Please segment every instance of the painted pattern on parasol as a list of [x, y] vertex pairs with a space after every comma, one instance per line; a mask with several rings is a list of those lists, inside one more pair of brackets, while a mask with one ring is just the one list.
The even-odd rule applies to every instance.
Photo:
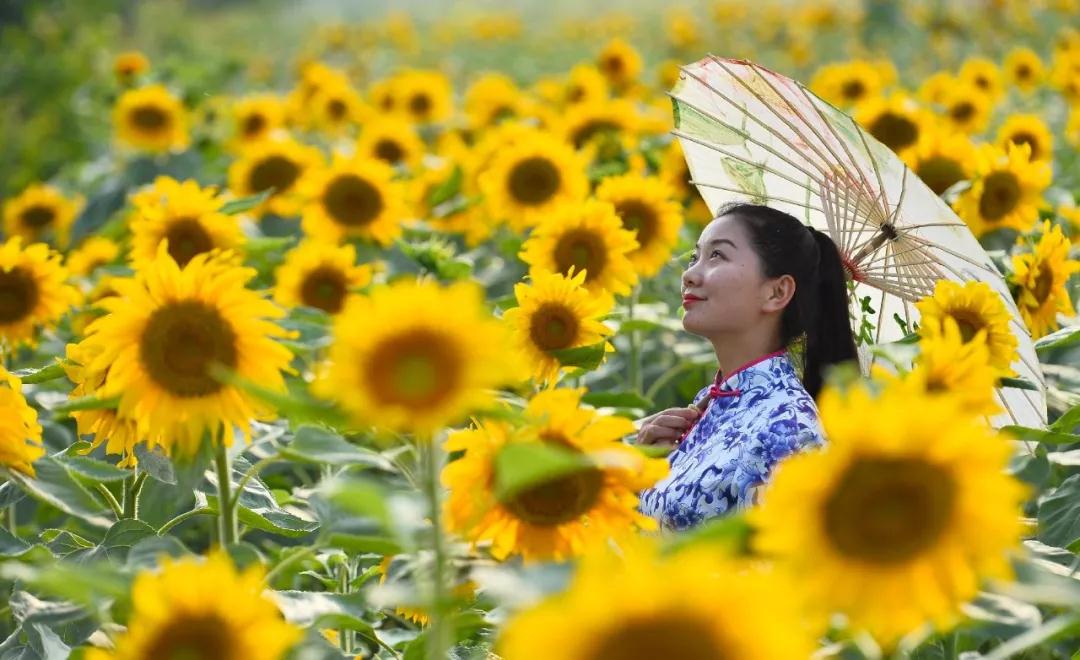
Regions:
[[1019, 343], [1019, 356], [1012, 369], [1036, 388], [1000, 387], [995, 396], [1005, 412], [989, 420], [996, 428], [1010, 423], [1042, 428], [1047, 423], [1045, 383], [1031, 339], [1002, 276], [964, 222], [887, 147], [862, 130], [851, 117], [817, 97], [799, 83], [753, 63], [710, 56], [682, 68], [680, 79], [670, 94], [674, 104], [675, 134], [681, 143], [693, 182], [714, 214], [725, 202], [750, 201], [783, 210], [828, 233], [836, 243], [854, 287], [852, 302], [869, 295], [875, 312], [874, 342], [895, 341], [905, 335], [899, 319], [910, 329], [920, 314], [913, 303], [931, 294], [938, 279], [986, 282], [999, 294], [1011, 315], [1010, 326]]

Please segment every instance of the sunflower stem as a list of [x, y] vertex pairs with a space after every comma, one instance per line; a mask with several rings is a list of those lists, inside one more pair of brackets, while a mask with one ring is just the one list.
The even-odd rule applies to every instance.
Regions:
[[118, 520], [122, 519], [124, 517], [123, 508], [111, 491], [103, 483], [97, 483], [95, 486], [96, 490], [100, 493]]
[[[629, 351], [628, 390], [640, 393], [643, 388], [641, 364], [641, 355], [638, 332], [633, 329], [629, 332]], [[627, 320], [631, 322], [634, 318], [634, 312], [641, 287], [635, 286], [628, 302]]]
[[17, 536], [17, 525], [15, 504], [11, 504], [6, 507], [6, 522], [8, 529], [13, 536]]
[[138, 519], [139, 510], [138, 505], [139, 497], [147, 476], [147, 472], [137, 473], [133, 472], [132, 476], [127, 478], [125, 482], [124, 498], [123, 503], [122, 518], [127, 519]]
[[441, 448], [432, 438], [421, 449], [424, 462], [424, 474], [423, 478], [432, 526], [431, 539], [431, 548], [433, 552], [433, 565], [432, 586], [430, 590], [430, 625], [427, 649], [427, 657], [432, 660], [445, 660], [449, 649], [449, 631], [446, 625], [445, 597], [445, 553], [441, 514], [439, 474], [439, 466], [441, 459]]
[[231, 496], [231, 468], [226, 446], [222, 443], [218, 443], [216, 449], [215, 463], [217, 475], [218, 487], [219, 523], [219, 542], [222, 547], [226, 547], [235, 543], [237, 536], [237, 528], [235, 518], [235, 510]]
[[[349, 594], [350, 576], [348, 561], [346, 557], [338, 566], [338, 592], [341, 594]], [[340, 647], [344, 654], [348, 654], [352, 652], [352, 639], [351, 630], [345, 627], [340, 627], [338, 631]]]
[[958, 657], [957, 652], [957, 633], [953, 631], [946, 634], [943, 639], [943, 656], [944, 660], [954, 660]]

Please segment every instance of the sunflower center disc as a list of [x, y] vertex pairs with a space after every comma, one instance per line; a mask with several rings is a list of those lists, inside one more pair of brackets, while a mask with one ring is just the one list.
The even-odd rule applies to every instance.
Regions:
[[31, 273], [20, 267], [16, 267], [9, 271], [0, 271], [0, 324], [16, 323], [26, 317], [32, 311], [38, 300], [38, 286]]
[[503, 504], [515, 517], [530, 524], [541, 526], [554, 526], [574, 520], [591, 510], [598, 498], [603, 486], [603, 474], [600, 469], [588, 468], [560, 477], [554, 478], [528, 488], [506, 500]]
[[1045, 303], [1051, 294], [1053, 282], [1053, 272], [1044, 266], [1036, 277], [1033, 289], [1033, 295], [1040, 304]]
[[595, 136], [605, 133], [613, 133], [618, 131], [621, 127], [616, 123], [608, 120], [599, 119], [588, 121], [572, 133], [572, 142], [576, 148], [580, 148], [591, 140]]
[[591, 660], [651, 660], [655, 658], [676, 658], [688, 660], [723, 660], [731, 656], [718, 644], [715, 634], [708, 623], [665, 612], [646, 617], [634, 617], [621, 622], [601, 637], [586, 656]]
[[55, 213], [54, 209], [44, 206], [31, 206], [23, 211], [20, 217], [22, 226], [33, 229], [41, 229], [53, 223], [55, 219]]
[[273, 155], [258, 163], [252, 168], [249, 179], [250, 188], [256, 192], [261, 192], [270, 188], [274, 188], [274, 195], [279, 195], [292, 188], [300, 173], [300, 168], [295, 162], [285, 156]]
[[567, 348], [572, 345], [577, 336], [578, 330], [578, 320], [571, 310], [560, 304], [549, 303], [541, 305], [533, 314], [530, 323], [530, 337], [533, 343], [543, 351], [557, 350]]
[[214, 614], [185, 616], [172, 622], [159, 632], [147, 646], [144, 657], [168, 660], [228, 660], [237, 656], [232, 640], [235, 631], [231, 630], [227, 624]]
[[914, 143], [918, 137], [918, 127], [909, 119], [903, 116], [892, 113], [884, 113], [870, 125], [869, 132], [880, 141], [894, 151], [902, 149]]
[[961, 122], [965, 122], [971, 118], [975, 113], [975, 108], [973, 104], [967, 101], [963, 101], [953, 106], [950, 110], [950, 114], [953, 119]]
[[508, 188], [510, 193], [517, 202], [528, 205], [538, 205], [547, 202], [557, 191], [561, 182], [560, 173], [553, 163], [544, 157], [530, 157], [516, 164], [512, 169], [508, 178]]
[[327, 108], [328, 115], [335, 121], [339, 121], [345, 117], [347, 110], [346, 104], [341, 99], [333, 99], [328, 103]]
[[229, 369], [235, 368], [238, 361], [236, 334], [231, 326], [216, 310], [196, 301], [182, 301], [167, 304], [152, 313], [140, 339], [140, 357], [142, 365], [152, 380], [165, 390], [178, 397], [196, 397], [210, 395], [220, 390], [224, 385], [209, 374], [211, 365], [219, 364]]
[[606, 261], [606, 254], [602, 240], [594, 232], [582, 229], [568, 232], [560, 238], [555, 248], [554, 255], [557, 270], [564, 274], [568, 274], [572, 266], [576, 273], [586, 269], [586, 280], [590, 281], [596, 279], [603, 271]]
[[168, 125], [169, 119], [167, 115], [159, 108], [155, 106], [141, 106], [133, 109], [131, 116], [131, 122], [138, 128], [148, 132], [153, 132], [160, 131]]
[[849, 557], [879, 564], [895, 564], [912, 560], [933, 546], [945, 531], [953, 517], [956, 495], [956, 485], [952, 476], [942, 468], [919, 459], [901, 458], [863, 458], [849, 467], [825, 501], [824, 510], [824, 526], [826, 535], [836, 550]]
[[966, 310], [953, 310], [948, 313], [956, 322], [959, 330], [962, 342], [967, 343], [971, 341], [979, 331], [985, 327], [985, 324], [981, 318], [974, 314]]
[[328, 185], [323, 197], [323, 202], [327, 212], [337, 223], [350, 227], [363, 226], [375, 220], [383, 208], [383, 199], [378, 189], [368, 181], [356, 175], [346, 174], [336, 178]]
[[1038, 139], [1032, 134], [1025, 132], [1018, 132], [1010, 137], [1009, 140], [1017, 145], [1026, 144], [1030, 147], [1030, 160], [1037, 160], [1040, 155]]
[[244, 121], [242, 131], [247, 136], [254, 136], [260, 134], [265, 128], [267, 123], [266, 119], [262, 114], [255, 113], [248, 116]]
[[993, 221], [1000, 220], [1015, 208], [1021, 196], [1021, 192], [1018, 180], [1013, 173], [1005, 171], [998, 171], [987, 176], [984, 181], [984, 189], [979, 201], [979, 210], [981, 215], [988, 220]]
[[304, 305], [317, 308], [331, 314], [335, 314], [340, 311], [343, 305], [347, 288], [344, 274], [339, 269], [329, 266], [322, 266], [310, 272], [305, 278], [301, 286], [300, 297]]
[[859, 80], [846, 81], [842, 86], [841, 91], [842, 96], [849, 101], [853, 101], [861, 99], [866, 93], [865, 85]]
[[916, 169], [916, 174], [936, 194], [940, 195], [953, 185], [965, 178], [964, 172], [960, 163], [953, 159], [939, 155], [920, 161]]
[[399, 163], [405, 157], [405, 151], [397, 141], [392, 139], [381, 139], [376, 143], [374, 151], [376, 157], [392, 165]]
[[383, 403], [418, 408], [438, 404], [458, 389], [462, 374], [462, 365], [456, 347], [449, 344], [447, 338], [435, 332], [420, 328], [410, 333], [390, 338], [374, 349], [372, 359], [368, 367], [365, 380], [369, 385], [374, 396]]
[[179, 218], [170, 223], [163, 237], [168, 240], [168, 252], [180, 267], [184, 267], [195, 256], [202, 253], [208, 252], [214, 247], [212, 238], [203, 226], [195, 218]]
[[415, 115], [421, 117], [426, 117], [432, 106], [432, 101], [428, 95], [421, 93], [411, 96], [409, 103], [409, 110]]
[[639, 245], [635, 251], [640, 251], [651, 243], [656, 233], [657, 221], [654, 210], [642, 201], [636, 200], [627, 200], [620, 202], [616, 205], [616, 210], [622, 221], [623, 227], [634, 232]]

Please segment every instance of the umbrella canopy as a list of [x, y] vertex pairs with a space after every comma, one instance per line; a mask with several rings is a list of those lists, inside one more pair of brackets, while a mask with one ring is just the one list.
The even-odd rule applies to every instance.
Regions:
[[1018, 342], [1018, 358], [1011, 367], [1036, 388], [1000, 387], [995, 396], [1005, 412], [989, 420], [996, 428], [1008, 424], [1042, 427], [1047, 420], [1045, 384], [1033, 344], [1003, 277], [965, 223], [887, 147], [862, 130], [852, 118], [819, 98], [797, 82], [753, 63], [710, 56], [684, 68], [672, 93], [676, 135], [682, 145], [693, 182], [714, 214], [725, 202], [748, 201], [778, 208], [831, 235], [854, 284], [854, 301], [870, 295], [875, 315], [875, 342], [899, 340], [920, 316], [914, 302], [933, 293], [937, 279], [987, 282], [1000, 296], [1011, 315], [1010, 327]]

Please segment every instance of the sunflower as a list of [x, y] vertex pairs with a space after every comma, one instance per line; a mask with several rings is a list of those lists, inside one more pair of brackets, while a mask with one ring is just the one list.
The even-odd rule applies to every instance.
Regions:
[[67, 256], [66, 266], [71, 275], [89, 277], [96, 268], [115, 262], [120, 254], [120, 247], [113, 241], [107, 238], [98, 236], [92, 236], [87, 238]]
[[907, 158], [907, 151], [916, 145], [920, 136], [928, 122], [926, 114], [914, 100], [902, 94], [897, 93], [887, 97], [873, 97], [862, 103], [855, 109], [855, 118], [866, 130], [871, 135], [903, 159]]
[[35, 473], [32, 463], [46, 454], [42, 446], [42, 427], [37, 423], [37, 411], [28, 404], [22, 393], [22, 384], [20, 379], [0, 365], [0, 466], [33, 477]]
[[317, 61], [307, 61], [300, 67], [298, 84], [287, 96], [285, 101], [286, 117], [290, 125], [294, 126], [310, 128], [314, 127], [316, 118], [315, 107], [312, 101], [322, 89], [329, 87], [345, 88], [349, 86], [349, 80], [346, 74]]
[[452, 99], [452, 90], [449, 80], [442, 73], [426, 70], [407, 70], [397, 76], [395, 80], [393, 110], [407, 117], [414, 122], [422, 124], [440, 122], [449, 118], [453, 112]]
[[996, 143], [1002, 150], [1006, 149], [1008, 144], [1027, 144], [1030, 149], [1030, 160], [1035, 161], [1051, 161], [1053, 154], [1053, 137], [1045, 122], [1037, 114], [1015, 114], [1008, 117], [998, 130]]
[[310, 110], [309, 125], [331, 136], [340, 136], [350, 132], [371, 114], [359, 93], [347, 82], [321, 85], [308, 101], [308, 106]]
[[507, 221], [515, 231], [523, 231], [549, 216], [556, 207], [564, 203], [576, 204], [585, 198], [589, 187], [584, 160], [574, 152], [572, 147], [551, 134], [534, 132], [521, 135], [519, 140], [493, 156], [489, 164], [478, 176], [478, 182], [488, 208], [493, 218]]
[[979, 133], [985, 129], [993, 110], [990, 98], [973, 85], [962, 81], [957, 81], [945, 93], [942, 103], [945, 121], [954, 129], [968, 134]]
[[404, 280], [374, 289], [369, 296], [352, 297], [335, 320], [329, 365], [312, 387], [321, 397], [338, 399], [360, 424], [372, 424], [380, 429], [428, 434], [459, 420], [470, 412], [493, 404], [493, 387], [518, 379], [521, 369], [504, 325], [492, 318], [484, 307], [482, 293], [470, 283], [460, 282], [444, 288], [433, 282]]
[[586, 64], [578, 64], [573, 67], [568, 74], [565, 82], [560, 86], [555, 87], [555, 97], [548, 99], [557, 105], [568, 106], [601, 101], [609, 96], [608, 84], [603, 74], [594, 66]]
[[965, 191], [954, 203], [954, 209], [978, 237], [997, 228], [1008, 227], [1022, 232], [1032, 228], [1038, 217], [1038, 207], [1041, 202], [1043, 191], [1050, 185], [1051, 171], [1049, 164], [1044, 161], [1031, 161], [1030, 148], [1027, 144], [1008, 144], [1005, 150], [989, 145], [981, 145], [974, 166], [974, 177], [971, 188]]
[[379, 160], [368, 158], [348, 158], [338, 155], [328, 167], [311, 170], [300, 185], [307, 201], [303, 209], [302, 226], [307, 236], [336, 243], [346, 238], [359, 237], [387, 247], [401, 234], [401, 222], [407, 215], [404, 184], [393, 180], [394, 174], [390, 166]]
[[823, 99], [832, 104], [844, 108], [851, 107], [868, 99], [878, 97], [883, 88], [883, 81], [876, 66], [870, 62], [858, 59], [847, 62], [829, 64], [821, 67], [815, 72], [809, 87]]
[[917, 97], [924, 103], [935, 105], [943, 105], [945, 102], [952, 88], [957, 84], [957, 80], [953, 75], [946, 71], [938, 71], [923, 79], [917, 91]]
[[160, 571], [142, 571], [136, 577], [131, 591], [132, 609], [127, 631], [118, 638], [114, 650], [90, 649], [87, 654], [88, 660], [138, 660], [190, 658], [214, 658], [218, 660], [277, 660], [303, 636], [300, 629], [284, 621], [276, 606], [264, 593], [264, 570], [258, 561], [242, 572], [237, 572], [225, 551], [217, 550], [203, 560], [191, 557], [162, 559]]
[[681, 8], [679, 9], [669, 9], [666, 13], [665, 21], [666, 37], [669, 44], [676, 50], [691, 48], [700, 44], [702, 38], [700, 25], [693, 13]]
[[638, 279], [629, 256], [638, 246], [633, 232], [625, 229], [612, 204], [593, 199], [579, 203], [560, 207], [539, 225], [522, 247], [520, 258], [530, 266], [530, 276], [535, 277], [538, 272], [557, 272], [570, 275], [572, 267], [578, 272], [585, 271], [585, 286], [595, 294], [605, 290], [616, 295], [628, 295]]
[[185, 149], [189, 142], [186, 112], [180, 101], [162, 85], [156, 84], [124, 92], [117, 101], [113, 114], [113, 121], [119, 141], [134, 148], [155, 152]]
[[283, 263], [275, 271], [275, 283], [274, 298], [281, 305], [287, 307], [303, 305], [320, 309], [330, 314], [336, 314], [341, 311], [350, 292], [368, 285], [372, 281], [373, 269], [371, 265], [356, 265], [355, 248], [351, 245], [336, 246], [312, 241], [305, 241], [285, 255]]
[[252, 145], [243, 151], [239, 159], [230, 166], [228, 173], [230, 191], [239, 196], [249, 196], [274, 189], [266, 202], [254, 211], [258, 215], [269, 212], [282, 216], [297, 215], [302, 204], [296, 190], [296, 184], [308, 170], [321, 164], [323, 158], [317, 149], [302, 144], [290, 138], [273, 140], [266, 140]]
[[[795, 582], [761, 566], [750, 566], [700, 547], [663, 557], [654, 540], [641, 539], [635, 544], [624, 543], [618, 554], [607, 548], [584, 557], [566, 592], [553, 596], [508, 620], [494, 649], [506, 660], [525, 660], [535, 658], [559, 658], [563, 660], [643, 660], [657, 658], [677, 658], [681, 660], [713, 660], [719, 658], [753, 658], [761, 660], [792, 660], [812, 657], [816, 645], [793, 596]], [[723, 594], [724, 602], [738, 603], [738, 607], [717, 607], [718, 594]]]
[[1018, 548], [1022, 529], [1020, 507], [1026, 495], [1024, 486], [1005, 472], [1012, 450], [1010, 442], [961, 409], [954, 397], [919, 395], [901, 388], [887, 388], [875, 399], [862, 387], [853, 387], [844, 395], [826, 389], [818, 405], [829, 445], [823, 450], [795, 455], [782, 464], [763, 494], [763, 506], [749, 510], [748, 519], [757, 530], [751, 542], [755, 550], [778, 560], [802, 580], [812, 602], [826, 611], [843, 611], [854, 629], [867, 630], [888, 647], [902, 636], [929, 622], [944, 630], [958, 623], [961, 605], [977, 596], [980, 581], [989, 577], [1010, 578], [1009, 553]]
[[233, 147], [239, 149], [268, 138], [285, 127], [285, 106], [278, 96], [271, 94], [260, 94], [238, 100], [231, 109], [233, 125]]
[[1005, 58], [1004, 67], [1007, 78], [1011, 84], [1025, 94], [1031, 93], [1042, 81], [1045, 75], [1045, 68], [1041, 59], [1032, 49], [1020, 47], [1012, 49]]
[[1057, 316], [1059, 312], [1069, 317], [1076, 315], [1076, 309], [1071, 301], [1066, 284], [1073, 273], [1080, 272], [1080, 261], [1069, 259], [1070, 240], [1064, 236], [1060, 227], [1044, 221], [1041, 228], [1042, 235], [1031, 254], [1014, 254], [1012, 258], [1013, 272], [1011, 282], [1018, 289], [1017, 302], [1021, 315], [1033, 336], [1037, 338], [1048, 334], [1059, 327]]
[[231, 445], [235, 429], [250, 437], [250, 421], [270, 417], [272, 410], [237, 387], [220, 381], [211, 372], [216, 366], [228, 369], [244, 380], [275, 390], [285, 389], [281, 371], [287, 369], [292, 356], [275, 338], [289, 335], [271, 321], [284, 315], [281, 309], [244, 286], [256, 273], [253, 269], [237, 267], [203, 253], [195, 256], [181, 269], [162, 245], [156, 258], [132, 278], [113, 281], [117, 294], [98, 303], [109, 313], [91, 323], [78, 349], [91, 357], [85, 368], [91, 372], [108, 372], [105, 383], [98, 388], [102, 397], [120, 396], [118, 415], [137, 422], [138, 432], [152, 446], [161, 445], [172, 455], [192, 455], [198, 448], [204, 433], [208, 431], [213, 441]]
[[974, 57], [965, 60], [958, 73], [959, 79], [970, 83], [991, 99], [996, 100], [1005, 92], [1001, 79], [1001, 72], [995, 63], [985, 58]]
[[245, 239], [237, 216], [227, 215], [219, 211], [225, 202], [214, 188], [201, 188], [195, 180], [180, 181], [162, 175], [156, 179], [150, 188], [132, 196], [134, 212], [130, 225], [132, 235], [130, 257], [134, 269], [143, 270], [157, 257], [160, 245], [166, 241], [169, 255], [182, 268], [197, 255], [220, 250], [240, 251]]
[[35, 184], [30, 186], [4, 204], [4, 231], [7, 237], [19, 236], [29, 243], [44, 241], [51, 238], [58, 246], [63, 247], [67, 244], [71, 226], [82, 209], [84, 201], [81, 196], [66, 197], [59, 189], [47, 184]]
[[605, 99], [599, 101], [577, 104], [567, 109], [561, 121], [561, 132], [565, 140], [580, 150], [605, 137], [612, 136], [618, 139], [634, 139], [639, 124], [637, 108], [626, 99]]
[[61, 256], [43, 243], [36, 243], [23, 248], [19, 237], [13, 237], [0, 246], [0, 354], [24, 342], [33, 344], [36, 329], [53, 326], [80, 298], [77, 290], [66, 283], [68, 274], [61, 262]]
[[636, 81], [642, 67], [642, 59], [636, 50], [621, 38], [614, 38], [607, 43], [597, 57], [596, 67], [613, 89], [621, 89]]
[[641, 277], [654, 276], [670, 258], [672, 250], [677, 242], [679, 230], [682, 224], [682, 215], [677, 203], [673, 201], [673, 191], [661, 179], [632, 174], [605, 178], [596, 191], [596, 199], [611, 203], [622, 222], [623, 227], [634, 232], [638, 247], [627, 255]]
[[919, 336], [926, 342], [945, 334], [946, 319], [950, 319], [957, 325], [961, 338], [965, 343], [974, 341], [987, 344], [989, 362], [1003, 374], [1011, 373], [1011, 365], [1017, 358], [1017, 340], [1009, 328], [1011, 317], [1001, 298], [985, 282], [969, 282], [962, 284], [947, 280], [940, 280], [936, 283], [934, 294], [917, 302], [916, 307], [920, 314]]
[[[135, 420], [120, 416], [116, 409], [104, 408], [94, 410], [76, 411], [71, 414], [76, 421], [78, 437], [93, 436], [92, 444], [82, 453], [89, 453], [104, 443], [106, 454], [121, 456], [118, 467], [134, 467], [138, 464], [134, 448], [141, 437]], [[64, 366], [66, 374], [75, 386], [68, 395], [73, 399], [86, 396], [96, 395], [106, 380], [108, 369], [93, 371], [86, 367], [92, 360], [91, 350], [98, 351], [100, 346], [92, 349], [74, 344], [67, 344], [67, 359]]]
[[425, 146], [412, 123], [404, 119], [386, 115], [363, 124], [354, 152], [361, 158], [378, 159], [392, 166], [404, 165], [409, 168], [414, 168], [420, 165], [425, 152]]
[[128, 85], [137, 77], [149, 70], [150, 62], [148, 58], [142, 53], [138, 51], [127, 51], [118, 54], [114, 59], [113, 64], [113, 70], [116, 77], [119, 82], [124, 85]]
[[466, 91], [464, 99], [464, 108], [471, 127], [478, 130], [495, 124], [508, 117], [518, 116], [522, 93], [512, 79], [501, 73], [486, 73], [476, 78]]
[[957, 183], [970, 179], [972, 175], [972, 166], [976, 153], [975, 145], [967, 135], [942, 128], [926, 130], [913, 150], [908, 153], [908, 164], [914, 172], [935, 194], [940, 195]]
[[[563, 560], [581, 554], [586, 546], [641, 529], [655, 529], [655, 521], [637, 512], [637, 493], [667, 475], [667, 459], [650, 459], [618, 439], [633, 432], [633, 423], [622, 417], [601, 415], [579, 406], [584, 389], [543, 390], [531, 399], [524, 410], [524, 424], [515, 428], [498, 421], [482, 422], [478, 428], [452, 433], [445, 443], [449, 452], [463, 451], [465, 455], [444, 467], [441, 481], [450, 493], [444, 503], [448, 528], [475, 543], [491, 541], [491, 555], [501, 560], [511, 555], [520, 555], [526, 560]], [[496, 494], [498, 455], [509, 443], [544, 442], [582, 455], [592, 463], [577, 472], [555, 477], [507, 497]]]
[[585, 272], [579, 272], [570, 277], [557, 273], [539, 272], [530, 284], [518, 283], [513, 289], [519, 306], [508, 310], [503, 317], [512, 330], [516, 342], [533, 366], [533, 378], [550, 386], [557, 380], [561, 366], [557, 358], [550, 352], [596, 344], [612, 333], [600, 320], [610, 311], [614, 301], [610, 296], [595, 296], [584, 288]]

